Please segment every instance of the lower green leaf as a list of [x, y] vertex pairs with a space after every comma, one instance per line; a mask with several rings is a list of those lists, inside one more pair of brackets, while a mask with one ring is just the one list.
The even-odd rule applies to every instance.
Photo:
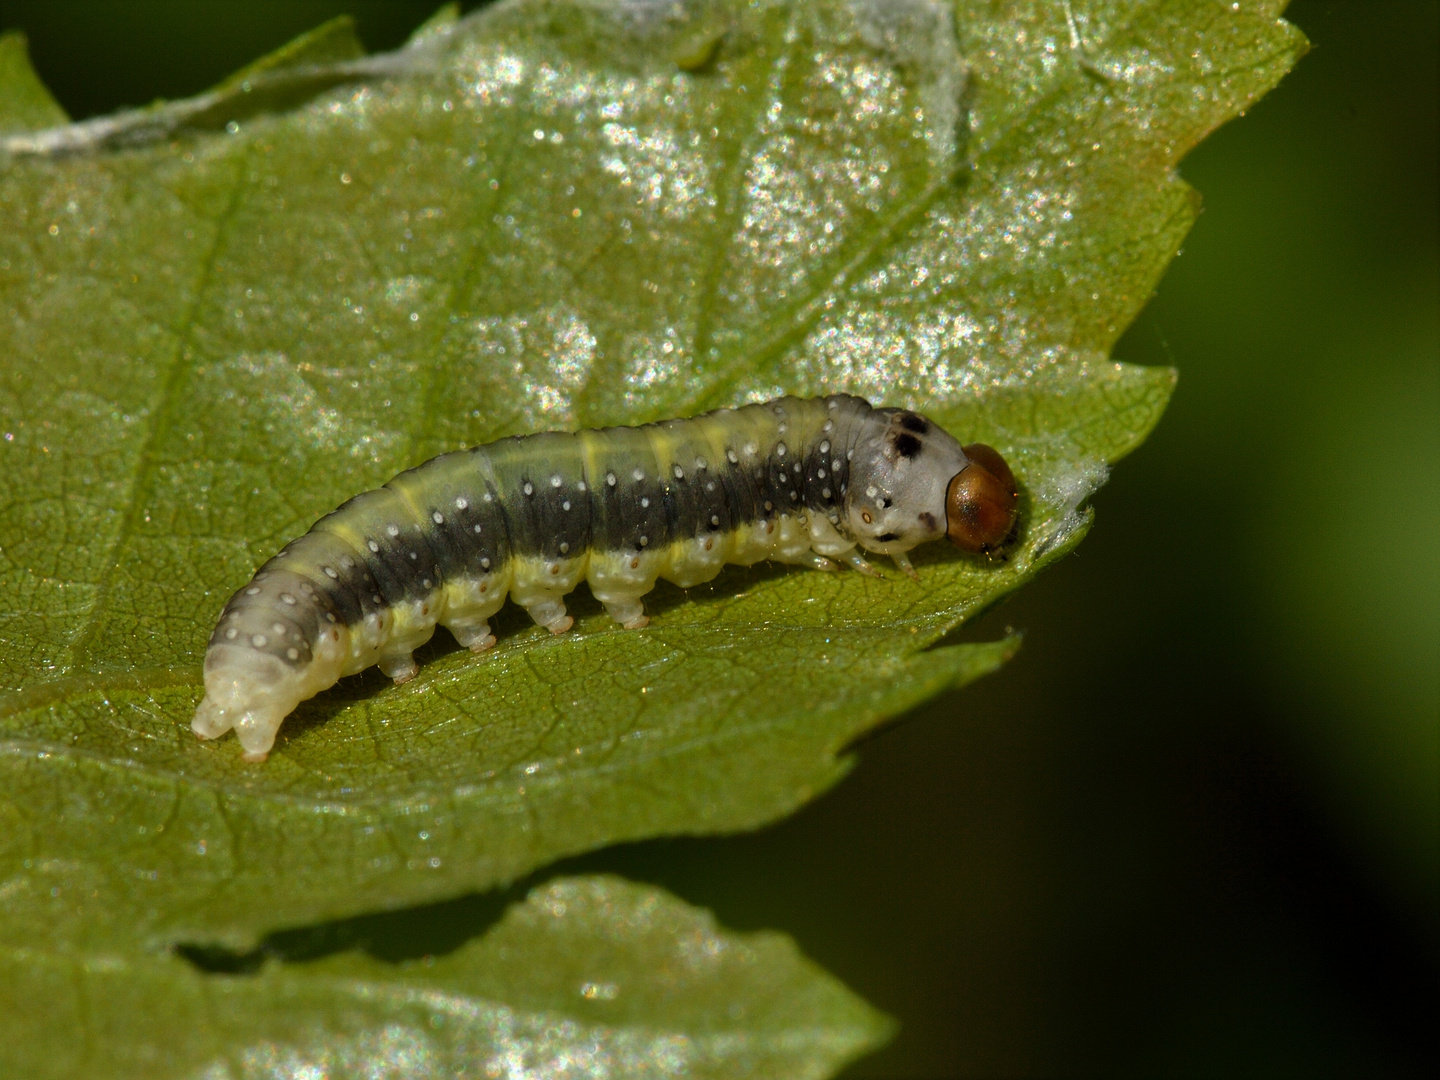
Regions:
[[271, 963], [252, 976], [207, 976], [176, 956], [82, 959], [16, 947], [0, 949], [0, 1075], [125, 1080], [395, 1077], [407, 1080], [463, 1076], [801, 1078], [826, 1076], [887, 1040], [894, 1025], [802, 956], [789, 938], [774, 933], [736, 934], [720, 930], [711, 916], [660, 890], [606, 877], [555, 879], [509, 909], [487, 933], [448, 956], [396, 965], [349, 953], [306, 964]]

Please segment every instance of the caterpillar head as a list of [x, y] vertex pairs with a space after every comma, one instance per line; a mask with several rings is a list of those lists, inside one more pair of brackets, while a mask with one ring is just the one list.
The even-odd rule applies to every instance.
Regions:
[[1014, 526], [1018, 494], [1014, 477], [1000, 453], [980, 442], [962, 447], [956, 439], [924, 417], [906, 410], [878, 409], [869, 418], [875, 429], [855, 447], [846, 501], [846, 524], [859, 546], [871, 552], [900, 554], [918, 545], [945, 536], [964, 551], [989, 551], [1003, 544]]

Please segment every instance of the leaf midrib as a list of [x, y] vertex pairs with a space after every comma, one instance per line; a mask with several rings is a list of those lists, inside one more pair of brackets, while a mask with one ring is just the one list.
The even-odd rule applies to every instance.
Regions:
[[[12, 737], [0, 739], [0, 756], [29, 757], [44, 755], [99, 764], [113, 770], [212, 791], [229, 796], [303, 807], [312, 811], [349, 815], [368, 811], [409, 808], [415, 804], [460, 797], [480, 805], [496, 805], [516, 798], [510, 784], [513, 774], [527, 759], [522, 757], [495, 772], [492, 778], [451, 788], [426, 789], [414, 787], [404, 799], [385, 795], [344, 800], [310, 798], [274, 790], [257, 791], [233, 788], [218, 780], [178, 774], [171, 768], [107, 754], [100, 751], [40, 740], [29, 740]], [[683, 756], [736, 739], [744, 741], [758, 735], [793, 726], [793, 721], [784, 722], [766, 717], [747, 724], [716, 723], [711, 730], [682, 741], [671, 740], [651, 750], [634, 753], [621, 762], [592, 759], [548, 776], [528, 777], [524, 783], [531, 789], [593, 779], [615, 770], [629, 771], [669, 758]], [[612, 744], [625, 733], [619, 731], [592, 745], [597, 749]], [[888, 660], [901, 666], [926, 649]], [[506, 790], [481, 793], [484, 788], [498, 788], [504, 785]], [[631, 783], [634, 778], [625, 777], [622, 783]]]
[[230, 227], [242, 201], [245, 156], [236, 160], [226, 207], [213, 223], [214, 238], [198, 269], [194, 296], [172, 333], [174, 341], [163, 383], [148, 416], [146, 433], [136, 452], [135, 462], [123, 490], [124, 517], [104, 550], [101, 575], [93, 591], [92, 600], [67, 648], [68, 662], [57, 666], [67, 675], [86, 663], [99, 627], [105, 624], [100, 617], [110, 599], [121, 554], [135, 535], [153, 479], [156, 448], [180, 402], [180, 392], [194, 368], [186, 359], [198, 316], [210, 294], [215, 268], [229, 238]]

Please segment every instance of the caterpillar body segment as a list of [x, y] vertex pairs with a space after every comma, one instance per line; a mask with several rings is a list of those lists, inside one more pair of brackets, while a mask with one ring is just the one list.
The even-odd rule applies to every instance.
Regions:
[[641, 599], [661, 577], [685, 588], [713, 579], [727, 563], [749, 565], [766, 559], [830, 570], [842, 563], [874, 574], [860, 552], [886, 553], [912, 575], [906, 551], [944, 535], [966, 550], [984, 551], [1003, 543], [1015, 523], [1015, 480], [998, 452], [979, 444], [966, 447], [918, 413], [873, 407], [857, 396], [833, 395], [812, 400], [793, 397], [656, 424], [514, 437], [435, 458], [343, 504], [278, 553], [228, 602], [209, 641], [204, 663], [205, 694], [191, 727], [203, 739], [235, 729], [248, 760], [264, 760], [281, 723], [299, 702], [374, 664], [399, 683], [416, 674], [412, 653], [441, 625], [476, 653], [495, 643], [488, 621], [509, 598], [555, 634], [571, 628], [564, 597], [584, 581], [612, 618], [629, 629], [647, 625]]

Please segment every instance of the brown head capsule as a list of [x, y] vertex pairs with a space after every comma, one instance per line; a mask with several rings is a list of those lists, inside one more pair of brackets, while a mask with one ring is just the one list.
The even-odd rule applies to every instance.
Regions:
[[970, 463], [953, 477], [948, 486], [946, 496], [947, 536], [958, 548], [978, 552], [992, 549], [1004, 541], [1014, 525], [1018, 492], [1013, 474], [1002, 456], [988, 445], [976, 443], [962, 447]]

